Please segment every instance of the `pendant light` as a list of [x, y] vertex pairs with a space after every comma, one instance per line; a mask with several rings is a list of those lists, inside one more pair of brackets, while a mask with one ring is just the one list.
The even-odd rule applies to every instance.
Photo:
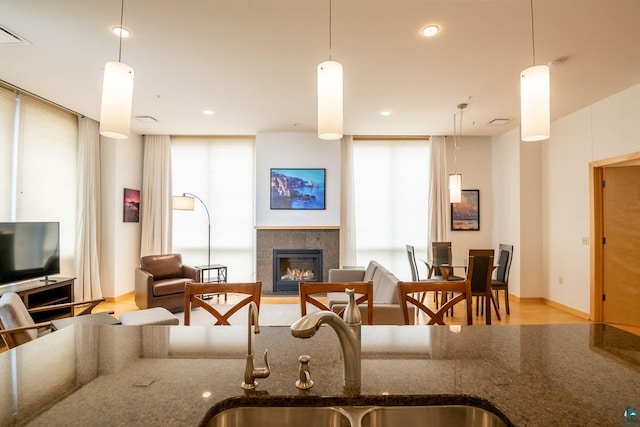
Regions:
[[[450, 203], [461, 203], [461, 175], [457, 171], [457, 153], [460, 149], [456, 135], [456, 117], [455, 113], [453, 117], [454, 127], [453, 137], [454, 141], [454, 153], [453, 157], [454, 173], [449, 175], [449, 199]], [[469, 104], [463, 103], [456, 106], [460, 111], [460, 139], [462, 135], [462, 127], [463, 111]]]
[[317, 68], [317, 79], [318, 123], [318, 138], [325, 140], [334, 140], [342, 138], [343, 134], [343, 68], [341, 63], [331, 60], [331, 33], [332, 5], [331, 0], [329, 0], [329, 60], [319, 64]]
[[533, 65], [520, 73], [521, 105], [521, 137], [522, 141], [539, 141], [548, 139], [550, 135], [550, 75], [549, 66], [545, 65], [535, 65], [535, 46], [534, 25], [533, 0], [530, 0], [531, 16], [531, 27], [533, 54]]
[[[122, 40], [122, 33], [120, 33], [119, 40], [119, 47], [118, 62], [110, 61], [105, 63], [102, 96], [99, 133], [104, 136], [117, 139], [124, 139], [128, 138], [130, 131], [130, 124], [134, 75], [133, 67], [121, 62]], [[124, 4], [124, 0], [122, 0], [121, 7], [120, 28], [122, 28]]]

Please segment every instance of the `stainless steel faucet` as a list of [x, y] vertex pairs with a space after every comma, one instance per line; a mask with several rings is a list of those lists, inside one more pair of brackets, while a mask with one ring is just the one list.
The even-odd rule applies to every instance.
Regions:
[[253, 338], [251, 332], [251, 325], [254, 324], [254, 334], [260, 333], [258, 318], [258, 309], [255, 301], [250, 301], [248, 309], [248, 348], [244, 376], [244, 380], [240, 387], [246, 390], [253, 390], [258, 385], [256, 378], [267, 378], [270, 374], [270, 370], [268, 362], [268, 350], [265, 350], [264, 355], [264, 360], [266, 367], [262, 368], [254, 368], [254, 363], [252, 343]]
[[344, 364], [344, 386], [346, 391], [352, 393], [359, 393], [361, 386], [361, 319], [360, 312], [355, 302], [354, 291], [350, 289], [345, 290], [349, 296], [349, 303], [345, 311], [345, 321], [332, 311], [317, 311], [309, 314], [301, 318], [291, 325], [291, 332], [294, 337], [303, 338], [311, 338], [323, 323], [332, 327], [338, 336], [341, 347], [341, 351]]

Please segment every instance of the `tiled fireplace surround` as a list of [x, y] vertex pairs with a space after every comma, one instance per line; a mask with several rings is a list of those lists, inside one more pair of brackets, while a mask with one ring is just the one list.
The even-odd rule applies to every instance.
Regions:
[[329, 268], [339, 268], [339, 227], [258, 227], [256, 237], [256, 280], [261, 281], [263, 294], [273, 294], [273, 249], [323, 249], [323, 280], [327, 281]]

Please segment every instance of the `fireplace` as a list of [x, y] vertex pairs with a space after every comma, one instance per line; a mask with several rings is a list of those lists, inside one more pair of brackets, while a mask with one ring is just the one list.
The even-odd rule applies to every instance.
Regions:
[[298, 293], [298, 286], [299, 282], [322, 282], [323, 267], [322, 263], [323, 257], [323, 251], [320, 249], [273, 249], [273, 291], [277, 293]]

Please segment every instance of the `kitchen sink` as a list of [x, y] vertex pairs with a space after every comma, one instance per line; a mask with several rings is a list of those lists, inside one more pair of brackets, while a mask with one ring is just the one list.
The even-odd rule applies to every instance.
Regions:
[[310, 427], [351, 427], [351, 423], [348, 417], [337, 408], [329, 407], [312, 407], [302, 406], [280, 407], [257, 407], [238, 407], [225, 410], [213, 416], [205, 426], [212, 427], [247, 427], [251, 426], [268, 427], [291, 427], [295, 426]]
[[507, 427], [506, 423], [496, 415], [484, 409], [472, 406], [448, 406], [408, 406], [376, 407], [364, 412], [359, 427], [376, 427], [391, 426], [414, 427], [422, 426], [437, 427], [453, 426], [460, 427]]
[[419, 426], [438, 427], [444, 426], [475, 427], [509, 427], [514, 425], [498, 409], [485, 400], [469, 396], [359, 396], [355, 398], [340, 398], [312, 397], [302, 398], [270, 397], [253, 399], [249, 398], [234, 398], [221, 402], [210, 409], [200, 426], [217, 427], [242, 427], [249, 426], [272, 427], [386, 427], [390, 426], [415, 427]]

